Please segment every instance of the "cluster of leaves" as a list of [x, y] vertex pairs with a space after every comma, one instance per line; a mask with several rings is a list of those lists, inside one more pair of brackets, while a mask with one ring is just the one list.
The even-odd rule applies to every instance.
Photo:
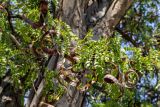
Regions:
[[[151, 1], [153, 0], [135, 0], [132, 7], [127, 11], [127, 13], [121, 21], [120, 28], [124, 30], [130, 37], [134, 42], [135, 40], [136, 46], [142, 46], [147, 48], [152, 46], [155, 43], [152, 41], [153, 37], [152, 37], [155, 30], [155, 29], [159, 29], [159, 18], [160, 14], [158, 10], [159, 10], [159, 6], [158, 5], [160, 4], [159, 0]], [[129, 42], [127, 41], [126, 41], [127, 43]]]
[[[133, 91], [136, 87], [132, 89], [132, 91], [129, 90], [131, 89], [125, 89], [121, 90], [117, 85], [113, 84], [107, 84], [105, 83], [103, 77], [104, 79], [105, 74], [111, 74], [116, 77], [117, 73], [121, 72], [123, 76], [131, 69], [136, 71], [138, 74], [140, 79], [142, 75], [143, 75], [147, 72], [153, 75], [154, 73], [155, 68], [159, 69], [160, 55], [160, 51], [153, 48], [150, 48], [148, 55], [143, 56], [143, 50], [140, 46], [139, 48], [134, 47], [122, 46], [121, 42], [123, 42], [122, 38], [118, 35], [112, 38], [105, 39], [103, 38], [97, 41], [92, 40], [92, 35], [93, 37], [92, 31], [89, 32], [84, 39], [81, 40], [76, 37], [71, 31], [69, 27], [62, 22], [59, 22], [61, 26], [59, 31], [61, 32], [60, 35], [64, 38], [63, 41], [59, 41], [57, 42], [61, 47], [63, 55], [65, 54], [69, 54], [69, 49], [71, 48], [70, 44], [73, 40], [76, 44], [75, 51], [79, 59], [77, 63], [73, 66], [75, 71], [81, 73], [82, 69], [89, 70], [91, 73], [85, 75], [87, 78], [88, 83], [90, 83], [90, 81], [96, 81], [88, 91], [90, 96], [93, 96], [91, 101], [95, 99], [98, 101], [97, 99], [101, 99], [101, 96], [94, 96], [95, 95], [93, 93], [98, 90], [99, 91], [106, 95], [105, 96], [114, 100], [108, 102], [107, 104], [112, 104], [118, 101], [114, 99], [118, 99], [120, 103], [121, 102], [125, 101], [131, 102], [129, 104], [131, 104], [135, 103], [134, 95], [135, 95], [135, 91]], [[134, 80], [135, 76], [136, 75], [131, 75], [132, 80]], [[128, 104], [124, 103], [121, 103], [122, 105], [123, 106]], [[118, 96], [120, 96], [123, 95], [122, 99]], [[99, 90], [99, 88], [103, 88], [101, 89]], [[134, 101], [130, 101], [130, 100], [134, 100]], [[121, 80], [124, 81], [126, 80]], [[84, 86], [83, 84], [82, 87]]]
[[[144, 1], [139, 3], [145, 4], [140, 6], [138, 1], [136, 5], [135, 4], [137, 10], [134, 9], [135, 7], [129, 10], [125, 18], [125, 23], [123, 23], [123, 29], [130, 32], [131, 36], [135, 39], [137, 43], [145, 44], [145, 47], [149, 47], [147, 55], [143, 55], [144, 50], [143, 49], [144, 45], [140, 45], [141, 47], [137, 48], [122, 44], [124, 41], [119, 34], [112, 38], [102, 38], [97, 41], [92, 40], [92, 31], [88, 32], [88, 33], [84, 39], [79, 39], [65, 23], [58, 20], [53, 21], [52, 16], [48, 13], [48, 29], [50, 29], [54, 26], [56, 26], [57, 35], [53, 38], [49, 38], [53, 44], [46, 45], [46, 47], [51, 47], [50, 45], [57, 44], [58, 50], [62, 57], [70, 54], [70, 49], [75, 47], [75, 53], [79, 59], [76, 64], [73, 64], [73, 68], [76, 72], [80, 72], [83, 70], [87, 70], [91, 72], [85, 75], [87, 82], [92, 85], [88, 91], [88, 98], [93, 105], [98, 106], [103, 102], [106, 103], [104, 106], [108, 105], [109, 106], [121, 105], [122, 106], [126, 105], [130, 105], [136, 102], [134, 99], [135, 93], [135, 88], [131, 89], [124, 89], [115, 84], [104, 83], [104, 76], [109, 73], [115, 77], [119, 74], [117, 73], [122, 73], [122, 83], [126, 81], [124, 77], [127, 72], [132, 69], [141, 77], [141, 75], [149, 72], [152, 75], [154, 75], [156, 69], [160, 69], [160, 51], [153, 46], [152, 46], [154, 42], [150, 39], [152, 34], [150, 33], [154, 29], [155, 23], [158, 19], [158, 16], [153, 16], [151, 10], [146, 11], [148, 5], [150, 7], [155, 7], [156, 3], [147, 0], [151, 2], [148, 4]], [[25, 53], [23, 49], [16, 49], [15, 46], [10, 39], [11, 31], [8, 24], [7, 18], [7, 13], [0, 14], [0, 77], [4, 76], [8, 68], [11, 69], [12, 77], [13, 81], [17, 88], [21, 87], [25, 91], [31, 88], [35, 79], [38, 75], [38, 72], [42, 67], [31, 52]], [[22, 21], [15, 19], [14, 22], [14, 26], [16, 31], [20, 35], [19, 39], [21, 39], [22, 47], [26, 47], [30, 44], [34, 44], [36, 47], [40, 47], [42, 33], [40, 29], [32, 29], [30, 25], [28, 25]], [[63, 94], [64, 90], [62, 86], [54, 79], [58, 76], [53, 72], [49, 71], [45, 68], [46, 84], [46, 88], [44, 93], [47, 95], [48, 102], [52, 102], [52, 100], [58, 100], [61, 95]], [[21, 14], [22, 11], [27, 13], [25, 15], [30, 19], [34, 21], [38, 21], [39, 15], [38, 9], [35, 9], [39, 1], [28, 0], [25, 5], [20, 1], [16, 1], [12, 1], [14, 2], [10, 9], [16, 10], [13, 13]], [[135, 75], [130, 75], [130, 79], [133, 80], [135, 79]], [[17, 4], [21, 9], [16, 8]], [[101, 103], [98, 105], [96, 105], [95, 102]], [[71, 44], [72, 42], [76, 43], [72, 46]], [[86, 84], [81, 84], [82, 88]], [[24, 77], [26, 77], [25, 82], [23, 80]], [[90, 83], [95, 80], [94, 84]], [[45, 59], [49, 58], [45, 55]], [[57, 2], [56, 0], [53, 2]], [[28, 3], [30, 2], [34, 4]]]
[[[122, 75], [126, 75], [124, 74], [129, 71], [128, 70], [132, 69], [143, 74], [146, 72], [150, 72], [153, 75], [155, 67], [159, 68], [160, 57], [160, 53], [159, 51], [154, 49], [150, 49], [148, 56], [144, 56], [143, 57], [141, 48], [129, 47], [127, 47], [121, 46], [121, 42], [122, 38], [118, 37], [107, 39], [102, 39], [98, 41], [94, 41], [90, 39], [86, 40], [87, 36], [85, 39], [80, 41], [78, 47], [79, 47], [78, 52], [80, 56], [80, 60], [76, 67], [80, 69], [84, 68], [83, 67], [84, 65], [85, 69], [88, 69], [93, 72], [93, 73], [89, 74], [88, 82], [89, 81], [95, 81], [95, 78], [93, 77], [94, 72], [98, 79], [97, 82], [102, 85], [104, 84], [103, 79], [105, 74], [110, 73], [115, 76], [117, 75], [117, 72], [122, 72]], [[107, 97], [115, 99], [121, 94], [120, 88], [112, 84], [106, 84], [106, 85], [103, 91], [108, 92]], [[124, 98], [123, 96], [121, 100], [133, 99], [134, 93], [133, 95], [134, 92], [129, 91], [129, 92], [122, 90], [125, 92]], [[113, 62], [119, 69], [119, 71], [113, 67]], [[134, 76], [135, 75], [131, 76], [132, 80], [134, 80]], [[97, 88], [93, 86], [93, 91]], [[127, 97], [132, 97], [133, 98], [129, 98]], [[125, 94], [127, 92], [128, 94]], [[97, 99], [96, 96], [95, 99]], [[121, 80], [124, 81], [126, 80]], [[121, 103], [124, 104], [126, 103]]]
[[[156, 54], [157, 57], [159, 57], [159, 42], [156, 42], [160, 39], [158, 39], [159, 35], [159, 18], [160, 14], [158, 10], [159, 10], [159, 4], [160, 4], [159, 0], [151, 1], [153, 0], [135, 0], [133, 5], [132, 6], [128, 11], [119, 27], [127, 34], [133, 41], [131, 41], [129, 42], [127, 41], [123, 41], [124, 45], [131, 47], [134, 45], [134, 46], [139, 47], [143, 54], [141, 56], [145, 56], [146, 54], [149, 56]], [[157, 93], [159, 93], [158, 87], [159, 81], [159, 77], [158, 79], [159, 73], [157, 73], [159, 69], [159, 62], [154, 63], [154, 57], [153, 59], [149, 57], [148, 58], [144, 57], [144, 58], [141, 57], [140, 60], [152, 60], [152, 63], [148, 63], [146, 67], [147, 67], [147, 69], [143, 69], [143, 72], [145, 72], [145, 75], [142, 76], [137, 86], [135, 97], [141, 104], [143, 103], [147, 104], [149, 103], [156, 104], [158, 99]], [[136, 65], [140, 67], [141, 67], [142, 62], [140, 65]], [[133, 42], [134, 41], [137, 45], [133, 44]], [[153, 94], [147, 94], [151, 92]], [[128, 52], [131, 54], [133, 53]], [[132, 42], [132, 43], [132, 44], [129, 43]]]
[[[97, 86], [99, 87], [103, 86], [105, 90], [100, 90], [108, 93], [106, 97], [116, 99], [122, 94], [122, 91], [117, 85], [113, 84], [106, 84], [103, 79], [106, 73], [113, 74], [116, 78], [117, 72], [121, 72], [123, 76], [128, 70], [132, 69], [139, 72], [143, 74], [147, 71], [151, 72], [151, 74], [155, 67], [159, 68], [160, 57], [160, 53], [159, 51], [152, 48], [150, 49], [148, 55], [143, 57], [141, 48], [130, 47], [126, 47], [121, 45], [122, 39], [120, 36], [115, 36], [114, 38], [110, 38], [106, 39], [102, 38], [100, 40], [96, 41], [92, 40], [93, 35], [91, 31], [87, 34], [85, 38], [81, 40], [77, 38], [77, 36], [73, 34], [70, 28], [63, 22], [55, 20], [55, 22], [54, 22], [57, 27], [57, 33], [58, 33], [56, 38], [54, 38], [55, 43], [59, 45], [60, 47], [60, 51], [63, 57], [65, 53], [66, 54], [70, 54], [69, 53], [71, 47], [71, 43], [72, 41], [76, 42], [75, 51], [79, 58], [78, 62], [74, 65], [73, 64], [74, 68], [78, 73], [82, 69], [86, 69], [92, 72], [93, 73], [87, 74], [86, 75], [88, 83], [90, 81], [96, 81], [96, 82], [90, 90], [87, 91], [91, 93], [98, 89]], [[36, 60], [32, 57], [24, 53], [20, 50], [14, 50], [10, 49], [13, 48], [6, 45], [6, 44], [2, 43], [1, 48], [1, 64], [3, 64], [1, 71], [3, 71], [3, 72], [1, 76], [3, 76], [5, 72], [6, 66], [9, 65], [12, 70], [12, 76], [14, 81], [17, 86], [21, 86], [20, 82], [19, 81], [21, 78], [27, 74], [27, 72], [32, 71], [29, 77], [28, 82], [23, 86], [28, 87], [32, 86], [34, 79], [37, 75], [38, 68], [36, 67], [38, 66]], [[47, 84], [46, 89], [51, 89], [49, 90], [56, 89], [55, 87], [52, 78], [54, 77], [54, 73], [50, 72], [46, 73], [47, 80]], [[126, 89], [125, 93], [130, 93], [125, 95], [122, 99], [128, 99], [128, 97], [133, 97], [133, 93]], [[36, 31], [32, 31], [31, 27], [26, 33], [27, 35], [27, 32], [31, 35], [40, 35], [40, 33]], [[47, 96], [50, 97], [47, 99], [55, 99], [59, 98], [63, 91], [62, 89], [56, 98], [49, 98], [54, 96], [56, 95]], [[24, 30], [20, 29], [22, 27], [20, 27], [16, 29], [22, 35]], [[6, 39], [4, 39], [0, 41], [4, 41]], [[27, 44], [27, 41], [23, 42]], [[130, 77], [133, 79], [134, 77], [135, 76]], [[57, 89], [61, 89], [62, 88], [57, 88]], [[51, 92], [49, 91], [47, 90], [47, 92]], [[97, 96], [94, 97], [98, 98]], [[4, 34], [1, 35], [4, 36]], [[5, 53], [8, 52], [8, 54]], [[93, 75], [94, 73], [95, 77]], [[21, 26], [23, 25], [18, 25]], [[28, 35], [24, 36], [25, 37]], [[55, 90], [53, 91], [56, 92]]]

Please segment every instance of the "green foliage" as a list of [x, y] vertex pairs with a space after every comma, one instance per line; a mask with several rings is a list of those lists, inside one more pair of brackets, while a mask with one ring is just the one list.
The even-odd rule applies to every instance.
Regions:
[[106, 107], [106, 105], [101, 103], [97, 103], [93, 104], [93, 107]]
[[46, 75], [45, 73], [46, 77], [45, 76], [46, 85], [44, 91], [44, 95], [48, 95], [46, 96], [47, 98], [45, 99], [49, 102], [53, 102], [59, 100], [60, 98], [63, 94], [65, 90], [64, 90], [60, 84], [59, 85], [57, 79], [56, 81], [57, 76], [59, 76], [56, 72], [52, 72], [46, 69]]
[[[121, 83], [126, 85], [125, 74], [130, 70], [134, 70], [135, 72], [129, 75], [129, 79], [136, 83], [136, 75], [139, 75], [139, 82], [141, 78], [145, 77], [141, 76], [148, 72], [154, 79], [155, 69], [160, 69], [160, 51], [155, 45], [155, 40], [156, 40], [153, 36], [159, 35], [159, 30], [158, 15], [153, 14], [152, 10], [157, 11], [157, 6], [158, 0], [153, 1], [149, 0], [143, 0], [139, 1], [135, 1], [135, 5], [128, 11], [122, 22], [125, 22], [122, 29], [129, 32], [131, 38], [135, 40], [138, 45], [137, 47], [134, 47], [124, 40], [120, 34], [116, 33], [114, 37], [106, 39], [102, 38], [96, 41], [92, 39], [93, 34], [91, 29], [87, 34], [84, 39], [78, 39], [77, 35], [73, 34], [71, 28], [65, 23], [57, 19], [53, 20], [52, 15], [48, 12], [47, 31], [54, 27], [57, 33], [56, 36], [49, 38], [49, 43], [45, 44], [46, 47], [51, 47], [56, 46], [59, 53], [63, 59], [66, 54], [70, 56], [70, 50], [75, 47], [75, 54], [77, 55], [78, 59], [76, 63], [72, 64], [73, 70], [77, 73], [82, 73], [83, 69], [91, 72], [85, 75], [87, 79], [87, 83], [90, 83], [91, 87], [86, 91], [90, 93], [88, 98], [93, 107], [107, 107], [105, 106], [113, 107], [118, 106], [122, 107], [134, 105], [132, 104], [136, 102], [135, 100], [136, 86], [131, 89], [127, 89], [116, 84], [109, 84], [104, 81], [104, 77], [106, 74], [110, 74], [117, 78], [118, 73], [121, 73], [123, 76]], [[15, 31], [19, 34], [15, 36], [21, 43], [21, 49], [16, 48], [15, 44], [11, 41], [11, 32], [12, 32], [7, 20], [7, 13], [5, 10], [0, 16], [0, 79], [4, 76], [7, 70], [7, 69], [11, 69], [11, 73], [14, 86], [15, 84], [15, 89], [22, 89], [24, 94], [32, 87], [35, 80], [38, 76], [39, 71], [43, 68], [44, 70], [46, 85], [45, 84], [44, 97], [46, 94], [48, 102], [53, 102], [59, 99], [63, 95], [64, 91], [65, 93], [63, 84], [58, 83], [59, 74], [54, 71], [50, 71], [40, 64], [45, 63], [49, 55], [43, 54], [43, 59], [38, 59], [33, 55], [31, 51], [26, 49], [31, 43], [35, 48], [41, 48], [41, 41], [43, 33], [40, 29], [34, 29], [29, 25], [22, 21], [18, 19], [14, 19], [14, 24]], [[13, 13], [20, 14], [25, 14], [27, 18], [28, 18], [36, 23], [39, 19], [38, 0], [26, 0], [24, 3], [24, 0], [13, 0], [10, 9], [14, 10]], [[160, 81], [158, 79], [157, 84], [153, 89], [158, 90]], [[100, 101], [102, 96], [109, 99], [104, 102]], [[80, 83], [77, 89], [84, 87], [84, 84]], [[57, 5], [58, 0], [53, 0], [53, 4]], [[7, 0], [2, 0], [3, 3]], [[95, 83], [91, 84], [94, 80]], [[75, 78], [71, 79], [74, 81]], [[22, 80], [25, 78], [25, 81]]]

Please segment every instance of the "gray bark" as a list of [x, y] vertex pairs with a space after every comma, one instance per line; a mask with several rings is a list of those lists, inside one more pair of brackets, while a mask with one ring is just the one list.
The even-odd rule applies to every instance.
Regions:
[[2, 79], [0, 83], [0, 107], [20, 107], [22, 106], [20, 102], [21, 101], [19, 97], [20, 96], [20, 92], [18, 93], [19, 92], [15, 92], [14, 87], [12, 83], [10, 72], [9, 70], [4, 77]]
[[[86, 33], [90, 28], [93, 29], [94, 35], [93, 39], [97, 39], [96, 40], [100, 37], [98, 36], [103, 36], [106, 38], [112, 35], [115, 27], [118, 24], [120, 20], [127, 10], [131, 5], [133, 1], [134, 0], [61, 0], [59, 5], [60, 9], [59, 18], [60, 18], [65, 22], [70, 25], [70, 26], [75, 34], [76, 34], [81, 38], [83, 38], [84, 37]], [[85, 92], [83, 92], [83, 93], [78, 90], [76, 90], [76, 87], [70, 85], [68, 88], [67, 92], [55, 105], [55, 107], [82, 107], [83, 103], [84, 95]], [[72, 93], [69, 95], [67, 94]]]
[[[81, 38], [84, 38], [89, 29], [93, 29], [94, 35], [93, 39], [98, 39], [100, 35], [101, 36], [108, 37], [112, 35], [115, 27], [119, 22], [121, 18], [132, 4], [133, 0], [59, 0], [59, 6], [58, 15], [59, 19], [60, 19], [68, 24], [71, 28], [73, 32]], [[82, 92], [76, 89], [76, 85], [70, 84], [67, 89], [66, 92], [60, 100], [55, 103], [55, 107], [80, 107], [84, 104], [83, 103], [85, 92]], [[12, 84], [11, 86], [10, 84], [8, 88], [4, 87], [3, 83], [1, 81], [0, 98], [0, 102], [1, 100], [0, 106], [3, 107], [19, 107], [18, 98], [16, 97], [17, 93], [16, 94], [12, 88]], [[37, 107], [40, 102], [44, 85], [45, 85], [44, 78], [42, 78], [42, 79], [37, 86], [38, 87], [36, 91], [32, 96], [29, 102], [29, 103], [28, 107]], [[58, 60], [56, 55], [49, 60], [48, 67], [50, 69], [56, 69], [57, 62]], [[11, 83], [9, 78], [8, 76], [8, 81], [7, 77], [2, 80], [3, 81], [7, 80], [7, 82]], [[51, 105], [46, 105], [46, 107], [48, 107]], [[9, 85], [4, 85], [7, 86]]]
[[[45, 84], [45, 78], [42, 78], [39, 76], [41, 79], [38, 85], [37, 90], [34, 90], [34, 89], [30, 92], [34, 91], [34, 94], [30, 94], [31, 98], [32, 99], [28, 99], [26, 107], [39, 107], [43, 105], [39, 102], [41, 102], [42, 92], [44, 88]], [[60, 55], [56, 54], [52, 56], [49, 61], [47, 65], [47, 68], [50, 70], [55, 70], [56, 69], [59, 57], [59, 56]], [[46, 105], [46, 107], [50, 106], [48, 105]]]

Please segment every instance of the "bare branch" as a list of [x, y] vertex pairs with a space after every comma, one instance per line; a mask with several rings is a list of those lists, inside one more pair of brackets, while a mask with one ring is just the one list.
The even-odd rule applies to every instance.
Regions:
[[119, 32], [122, 36], [124, 39], [129, 41], [136, 47], [138, 47], [138, 43], [137, 45], [136, 41], [133, 40], [128, 34], [128, 32], [125, 32], [120, 29], [121, 28], [116, 27], [115, 30]]
[[39, 102], [40, 98], [42, 95], [42, 91], [45, 85], [44, 86], [45, 82], [44, 79], [43, 79], [40, 84], [37, 91], [36, 92], [35, 96], [34, 97], [30, 106], [31, 107], [36, 107]]
[[8, 20], [11, 31], [12, 35], [10, 35], [11, 39], [16, 46], [18, 47], [16, 48], [20, 48], [21, 45], [15, 36], [19, 37], [18, 33], [16, 32], [14, 28], [11, 20], [11, 16], [12, 14], [7, 7], [5, 8], [8, 14], [7, 19]]
[[11, 34], [10, 37], [12, 41], [16, 44], [17, 48], [20, 48], [21, 46], [21, 45], [14, 35]]

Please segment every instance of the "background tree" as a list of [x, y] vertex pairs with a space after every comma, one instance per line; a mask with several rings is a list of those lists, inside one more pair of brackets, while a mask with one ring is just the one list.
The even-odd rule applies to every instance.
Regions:
[[77, 107], [93, 105], [94, 106], [130, 106], [149, 105], [151, 104], [158, 105], [159, 95], [159, 73], [160, 65], [159, 36], [159, 1], [145, 0], [93, 0], [33, 0], [27, 0], [23, 1], [17, 0], [12, 1], [8, 0], [2, 0], [0, 3], [0, 48], [0, 78], [1, 82], [0, 93], [0, 106], [5, 107], [19, 107], [23, 106], [30, 107], [38, 107], [42, 106], [47, 107], [51, 106], [62, 107]]

